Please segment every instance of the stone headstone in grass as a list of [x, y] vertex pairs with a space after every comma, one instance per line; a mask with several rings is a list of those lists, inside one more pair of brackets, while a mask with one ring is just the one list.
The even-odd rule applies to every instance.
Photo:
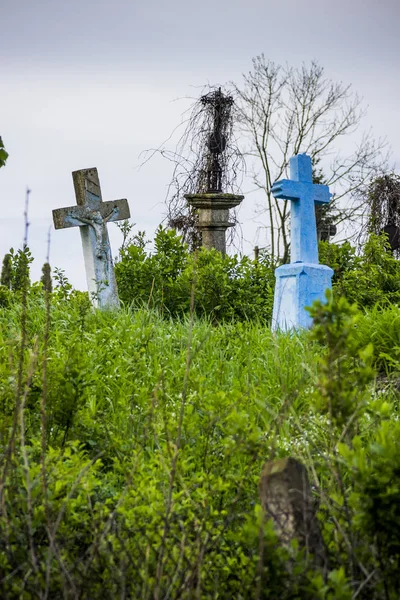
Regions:
[[292, 457], [266, 462], [262, 470], [259, 490], [260, 492], [261, 504], [267, 519], [272, 518], [282, 546], [289, 547], [293, 539], [298, 539], [299, 547], [305, 548], [312, 562], [316, 566], [325, 570], [327, 566], [327, 554], [316, 515], [316, 509], [310, 486], [306, 469], [303, 464]]
[[318, 244], [315, 211], [315, 203], [320, 204], [329, 203], [331, 195], [328, 186], [312, 183], [312, 159], [304, 153], [290, 158], [290, 171], [291, 179], [275, 182], [271, 191], [275, 198], [291, 201], [291, 262], [277, 268], [275, 272], [276, 280], [272, 325], [272, 329], [290, 330], [295, 328], [310, 327], [312, 320], [305, 308], [318, 299], [324, 301], [326, 289], [331, 288], [332, 269], [318, 263]]
[[126, 219], [130, 217], [129, 207], [126, 199], [103, 202], [97, 168], [91, 168], [76, 171], [72, 173], [74, 183], [77, 205], [53, 210], [53, 221], [56, 229], [79, 226], [80, 230], [83, 249], [87, 281], [89, 293], [94, 306], [101, 308], [114, 308], [119, 306], [118, 292], [114, 273], [111, 249], [107, 228], [107, 223]]

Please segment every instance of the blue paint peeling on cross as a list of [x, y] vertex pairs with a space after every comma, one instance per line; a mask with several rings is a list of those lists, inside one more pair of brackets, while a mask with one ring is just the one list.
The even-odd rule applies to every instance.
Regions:
[[331, 196], [328, 185], [312, 184], [312, 167], [311, 158], [305, 154], [300, 154], [290, 158], [290, 180], [284, 179], [274, 183], [271, 190], [274, 197], [280, 199], [291, 200], [291, 263], [300, 262], [318, 264], [318, 245], [314, 203], [329, 203]]

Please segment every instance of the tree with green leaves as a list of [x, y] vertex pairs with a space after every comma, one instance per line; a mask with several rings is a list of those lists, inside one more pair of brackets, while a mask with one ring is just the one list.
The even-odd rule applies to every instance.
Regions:
[[15, 252], [13, 248], [4, 256], [0, 279], [0, 284], [9, 290], [18, 292], [22, 292], [30, 287], [30, 263], [32, 263], [34, 259], [28, 246], [24, 244], [23, 248]]
[[30, 269], [29, 265], [34, 260], [28, 247], [29, 246], [24, 245], [23, 249], [18, 250], [17, 254], [15, 256], [15, 267], [13, 285], [13, 291], [23, 292], [29, 288], [30, 284]]
[[1, 136], [0, 139], [0, 168], [4, 166], [5, 166], [7, 158], [8, 158], [8, 154], [5, 149], [4, 146]]
[[42, 271], [41, 282], [43, 286], [43, 289], [47, 292], [52, 292], [52, 286], [51, 269], [50, 264], [47, 262], [43, 264]]

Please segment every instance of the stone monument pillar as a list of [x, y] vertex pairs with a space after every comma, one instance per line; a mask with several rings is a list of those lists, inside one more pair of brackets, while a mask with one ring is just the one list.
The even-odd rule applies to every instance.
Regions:
[[229, 221], [229, 210], [239, 205], [243, 199], [243, 195], [223, 193], [222, 188], [223, 171], [226, 167], [225, 157], [229, 133], [229, 117], [233, 100], [232, 96], [225, 96], [220, 89], [202, 97], [201, 101], [210, 117], [210, 130], [206, 137], [205, 162], [206, 166], [202, 171], [202, 179], [204, 179], [204, 188], [197, 193], [186, 194], [185, 198], [190, 206], [197, 210], [198, 219], [196, 227], [201, 234], [202, 244], [207, 249], [214, 248], [224, 254], [226, 253], [226, 231], [228, 227], [232, 227], [234, 223]]
[[272, 194], [277, 198], [291, 201], [291, 263], [280, 266], [275, 270], [276, 280], [272, 325], [272, 329], [288, 330], [311, 326], [312, 320], [305, 308], [318, 299], [324, 302], [326, 289], [331, 288], [332, 269], [318, 263], [318, 244], [314, 203], [329, 203], [331, 194], [327, 185], [312, 184], [312, 167], [311, 158], [305, 154], [300, 154], [290, 159], [290, 180], [280, 180], [272, 185]]
[[234, 225], [229, 219], [229, 209], [238, 206], [245, 196], [219, 192], [211, 193], [187, 194], [185, 196], [190, 206], [198, 210], [198, 220], [197, 227], [201, 234], [202, 242], [202, 246], [208, 249], [214, 248], [224, 254], [226, 253], [226, 229]]
[[316, 514], [317, 506], [314, 500], [306, 469], [302, 463], [291, 457], [266, 462], [262, 471], [259, 488], [261, 503], [266, 518], [272, 518], [281, 545], [290, 550], [293, 539], [297, 539], [300, 547], [305, 549], [307, 553], [312, 555], [312, 561], [315, 567], [322, 569], [326, 573], [328, 565], [328, 556]]

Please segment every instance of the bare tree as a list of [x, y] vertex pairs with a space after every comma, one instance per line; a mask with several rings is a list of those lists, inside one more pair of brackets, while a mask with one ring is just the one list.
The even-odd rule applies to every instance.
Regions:
[[343, 155], [338, 148], [342, 138], [355, 133], [364, 114], [359, 97], [351, 92], [350, 87], [325, 78], [323, 68], [316, 62], [298, 69], [277, 65], [261, 55], [253, 59], [253, 68], [243, 79], [243, 86], [234, 85], [241, 119], [242, 132], [247, 137], [248, 147], [244, 154], [251, 159], [247, 167], [257, 189], [264, 190], [266, 197], [266, 203], [261, 212], [268, 212], [268, 226], [270, 250], [273, 258], [282, 258], [285, 263], [289, 260], [289, 222], [288, 203], [274, 198], [271, 193], [272, 182], [288, 175], [289, 158], [303, 151], [311, 156], [315, 170], [315, 179], [330, 186], [334, 193], [329, 212], [329, 222], [337, 224], [354, 220], [360, 207], [359, 196], [355, 192], [368, 183], [371, 178], [381, 172], [387, 163], [386, 142], [381, 140], [375, 141], [369, 132], [363, 135], [351, 154]]

